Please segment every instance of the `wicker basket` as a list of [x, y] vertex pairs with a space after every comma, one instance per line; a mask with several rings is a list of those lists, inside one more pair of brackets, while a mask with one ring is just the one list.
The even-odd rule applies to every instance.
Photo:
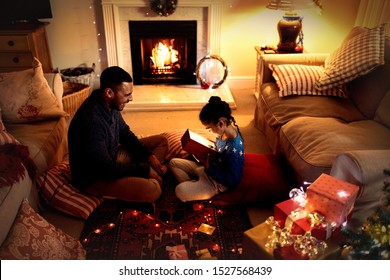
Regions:
[[91, 87], [87, 85], [66, 81], [62, 83], [64, 87], [63, 102], [64, 110], [72, 117], [73, 117], [79, 107], [88, 96], [89, 96]]
[[60, 71], [63, 81], [71, 81], [69, 82], [84, 84], [93, 87], [95, 74], [94, 69], [95, 69], [95, 65], [93, 62], [92, 67], [87, 67], [86, 64], [82, 64], [77, 67], [71, 68], [63, 69]]

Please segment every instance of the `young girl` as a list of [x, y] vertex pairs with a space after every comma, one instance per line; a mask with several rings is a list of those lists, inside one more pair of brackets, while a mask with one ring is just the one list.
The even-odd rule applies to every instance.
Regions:
[[170, 161], [169, 167], [179, 183], [175, 190], [176, 196], [182, 201], [206, 200], [211, 198], [217, 194], [236, 187], [240, 182], [243, 174], [244, 158], [244, 151], [243, 140], [228, 103], [222, 100], [217, 96], [212, 96], [207, 104], [202, 109], [199, 116], [200, 120], [206, 129], [210, 129], [214, 133], [218, 135], [216, 139], [216, 146], [218, 153], [213, 158], [209, 157], [199, 164], [194, 161], [179, 158], [175, 158]]

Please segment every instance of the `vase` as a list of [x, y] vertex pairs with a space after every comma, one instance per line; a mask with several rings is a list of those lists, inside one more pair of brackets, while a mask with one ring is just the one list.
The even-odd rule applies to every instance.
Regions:
[[302, 18], [298, 16], [294, 15], [285, 15], [278, 23], [277, 27], [279, 35], [278, 51], [287, 52], [294, 52], [297, 45], [297, 39], [300, 32], [302, 28]]

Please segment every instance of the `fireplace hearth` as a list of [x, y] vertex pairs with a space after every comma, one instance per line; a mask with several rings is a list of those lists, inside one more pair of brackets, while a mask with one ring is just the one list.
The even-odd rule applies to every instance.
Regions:
[[181, 20], [179, 21], [129, 21], [130, 43], [132, 62], [134, 85], [154, 84], [196, 84], [196, 78], [195, 74], [197, 49], [197, 21], [192, 21]]

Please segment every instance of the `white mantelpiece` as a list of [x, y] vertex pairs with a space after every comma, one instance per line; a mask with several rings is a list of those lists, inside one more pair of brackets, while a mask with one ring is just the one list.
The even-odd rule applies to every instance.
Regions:
[[108, 66], [117, 65], [132, 73], [131, 58], [128, 23], [129, 20], [196, 20], [198, 24], [197, 61], [203, 56], [209, 54], [220, 55], [221, 12], [223, 7], [227, 3], [222, 0], [179, 0], [177, 9], [173, 14], [167, 17], [162, 17], [157, 15], [150, 9], [149, 5], [150, 1], [142, 0], [102, 0], [102, 6], [105, 32], [107, 53]]

